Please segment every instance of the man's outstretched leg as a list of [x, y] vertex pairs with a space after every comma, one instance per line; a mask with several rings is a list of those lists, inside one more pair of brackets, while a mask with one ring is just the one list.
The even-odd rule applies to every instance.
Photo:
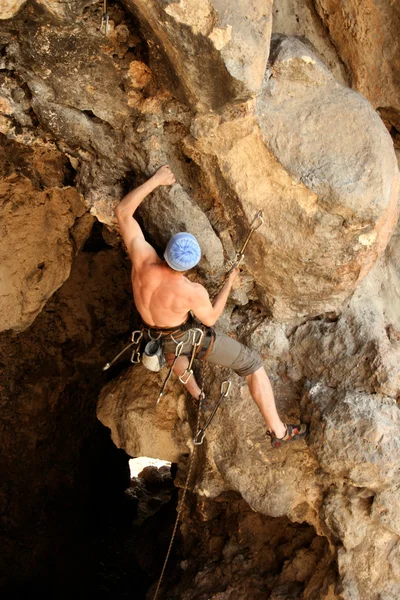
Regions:
[[246, 377], [251, 395], [253, 399], [256, 403], [267, 425], [272, 445], [276, 448], [289, 441], [304, 438], [308, 431], [308, 427], [304, 424], [296, 425], [289, 424], [285, 425], [281, 420], [277, 411], [273, 391], [269, 379], [265, 371], [264, 367], [260, 367], [258, 370]]
[[246, 377], [251, 396], [256, 403], [265, 421], [269, 431], [273, 432], [277, 438], [284, 438], [286, 431], [286, 427], [280, 418], [277, 411], [272, 388], [268, 377], [263, 366], [258, 369], [258, 370]]

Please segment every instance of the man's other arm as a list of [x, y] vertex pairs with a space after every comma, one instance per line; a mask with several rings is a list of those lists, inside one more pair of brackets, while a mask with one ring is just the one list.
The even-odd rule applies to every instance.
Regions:
[[148, 194], [158, 187], [164, 185], [172, 185], [176, 180], [169, 166], [165, 165], [156, 171], [154, 175], [144, 183], [127, 194], [115, 208], [115, 213], [121, 234], [132, 261], [139, 259], [142, 261], [157, 256], [151, 245], [146, 242], [142, 231], [138, 222], [133, 216], [138, 207]]
[[213, 303], [210, 301], [208, 293], [204, 287], [199, 284], [196, 285], [196, 291], [192, 299], [192, 310], [196, 317], [206, 326], [213, 326], [221, 315], [224, 309], [232, 287], [233, 283], [240, 272], [238, 268], [234, 268], [230, 273], [224, 285], [213, 301]]

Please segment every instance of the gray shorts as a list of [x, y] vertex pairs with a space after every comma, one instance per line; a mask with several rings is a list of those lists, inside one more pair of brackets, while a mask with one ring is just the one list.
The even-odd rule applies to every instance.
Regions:
[[[258, 353], [250, 349], [236, 340], [220, 332], [215, 331], [215, 338], [210, 351], [204, 360], [209, 363], [224, 367], [230, 368], [240, 376], [244, 377], [253, 373], [263, 366], [262, 361]], [[165, 339], [164, 352], [166, 356], [175, 354], [176, 345], [171, 339]], [[183, 338], [184, 343], [181, 355], [191, 356], [192, 351], [192, 346], [189, 340], [186, 343]]]

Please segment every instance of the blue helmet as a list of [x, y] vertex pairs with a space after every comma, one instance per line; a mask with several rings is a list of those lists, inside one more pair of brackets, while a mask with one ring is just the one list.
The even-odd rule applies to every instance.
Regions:
[[191, 269], [200, 261], [201, 255], [201, 250], [196, 238], [191, 234], [184, 231], [173, 236], [169, 242], [164, 253], [164, 257], [168, 265], [173, 269], [177, 271], [185, 271]]

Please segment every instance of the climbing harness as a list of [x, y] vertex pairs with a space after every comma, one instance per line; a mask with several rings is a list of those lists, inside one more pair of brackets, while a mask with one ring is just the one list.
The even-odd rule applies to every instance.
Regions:
[[195, 436], [193, 440], [194, 445], [197, 446], [202, 445], [205, 437], [206, 431], [213, 419], [223, 399], [229, 395], [232, 383], [230, 379], [222, 382], [220, 396], [213, 409], [204, 426], [200, 429], [198, 428]]
[[109, 17], [108, 13], [107, 0], [103, 0], [103, 10], [100, 29], [101, 33], [102, 33], [106, 36], [108, 35], [109, 23]]

